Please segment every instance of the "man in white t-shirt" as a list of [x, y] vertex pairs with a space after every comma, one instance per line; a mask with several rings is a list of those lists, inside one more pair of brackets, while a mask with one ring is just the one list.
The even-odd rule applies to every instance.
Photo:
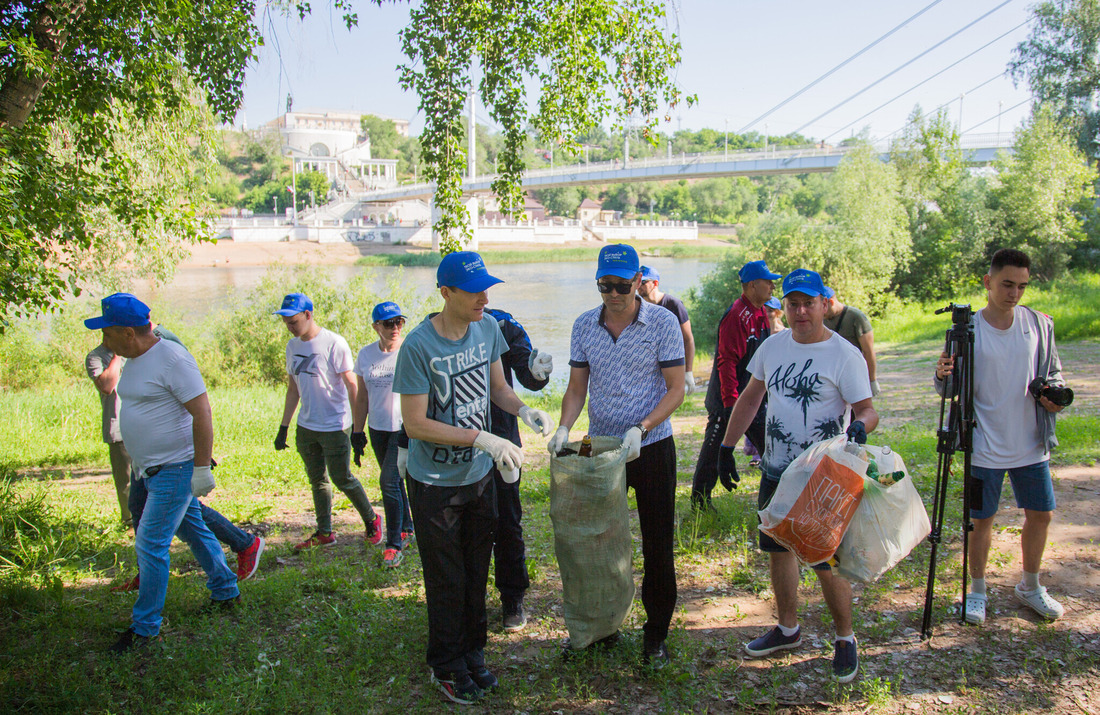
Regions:
[[400, 402], [393, 393], [394, 374], [406, 319], [397, 303], [387, 301], [376, 305], [372, 312], [372, 326], [380, 339], [359, 350], [353, 370], [357, 378], [357, 391], [353, 406], [353, 423], [351, 439], [355, 462], [358, 467], [368, 442], [364, 427], [369, 431], [369, 442], [380, 466], [379, 481], [385, 515], [386, 539], [383, 555], [383, 566], [394, 569], [403, 562], [403, 550], [414, 534], [406, 487], [401, 476], [398, 463], [399, 447], [398, 443], [402, 425]]
[[286, 449], [289, 424], [299, 404], [295, 441], [311, 485], [318, 527], [312, 535], [294, 547], [298, 551], [336, 544], [336, 535], [332, 533], [332, 491], [329, 479], [350, 499], [366, 525], [365, 541], [373, 545], [382, 540], [381, 516], [375, 513], [362, 485], [350, 472], [351, 448], [349, 435], [352, 424], [351, 406], [356, 400], [357, 390], [351, 351], [344, 338], [318, 325], [313, 318], [313, 302], [302, 293], [287, 294], [275, 314], [280, 316], [293, 337], [286, 347], [286, 365], [289, 377], [282, 421], [275, 442], [276, 450]]
[[148, 498], [134, 538], [141, 578], [130, 627], [109, 650], [117, 654], [145, 644], [160, 632], [170, 566], [169, 547], [175, 534], [187, 543], [207, 575], [212, 602], [219, 606], [234, 605], [239, 598], [236, 576], [228, 566], [218, 540], [205, 524], [197, 497], [207, 494], [214, 486], [212, 474], [213, 421], [206, 389], [194, 358], [178, 344], [156, 337], [149, 319], [150, 309], [132, 294], [116, 293], [102, 300], [103, 316], [84, 321], [87, 328], [102, 330], [104, 347], [127, 361], [115, 388], [120, 398], [119, 427], [130, 454], [135, 475], [145, 483]]
[[[987, 306], [974, 314], [973, 401], [976, 424], [973, 436], [972, 476], [982, 482], [981, 503], [972, 506], [973, 533], [969, 536], [969, 566], [972, 592], [967, 596], [966, 621], [977, 624], [985, 621], [987, 597], [985, 574], [992, 537], [992, 531], [1006, 472], [1011, 480], [1018, 507], [1025, 510], [1021, 536], [1023, 574], [1014, 591], [1018, 600], [1046, 619], [1059, 619], [1065, 610], [1038, 581], [1049, 526], [1056, 505], [1049, 465], [1050, 449], [1057, 445], [1054, 416], [1064, 408], [1044, 397], [1034, 399], [1027, 388], [1035, 378], [1044, 378], [1051, 386], [1064, 386], [1051, 318], [1019, 304], [1030, 279], [1030, 258], [1017, 249], [1002, 249], [994, 253], [988, 273], [982, 278], [987, 294]], [[951, 372], [955, 360], [944, 352], [938, 361], [935, 386], [942, 395], [944, 378]]]
[[[786, 467], [812, 444], [846, 432], [851, 440], [862, 443], [879, 422], [872, 404], [870, 383], [864, 359], [856, 348], [823, 325], [826, 308], [825, 287], [818, 273], [799, 268], [786, 276], [782, 284], [786, 316], [790, 329], [763, 340], [747, 367], [752, 377], [735, 404], [719, 454], [719, 474], [732, 472], [734, 446], [749, 426], [766, 392], [768, 398], [765, 443], [758, 508], [766, 508]], [[746, 651], [756, 658], [801, 645], [801, 635], [797, 620], [799, 567], [796, 557], [764, 533], [759, 534], [760, 548], [769, 554], [771, 582], [778, 612], [778, 626], [746, 645]], [[835, 626], [833, 673], [840, 683], [850, 682], [858, 673], [858, 656], [852, 623], [852, 593], [848, 581], [832, 573], [827, 563], [813, 567]], [[853, 418], [848, 425], [849, 407]]]

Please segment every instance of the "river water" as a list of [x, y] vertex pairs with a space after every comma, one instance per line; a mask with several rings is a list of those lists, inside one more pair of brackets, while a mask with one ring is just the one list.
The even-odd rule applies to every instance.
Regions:
[[[490, 273], [506, 281], [489, 289], [490, 306], [510, 312], [526, 329], [534, 346], [553, 355], [555, 360], [555, 382], [566, 380], [571, 326], [579, 314], [600, 304], [600, 296], [595, 285], [595, 262], [572, 262], [493, 265], [489, 260]], [[143, 291], [159, 304], [172, 306], [178, 310], [186, 305], [187, 317], [197, 321], [224, 304], [238, 292], [247, 293], [259, 283], [268, 269], [262, 266], [180, 268], [171, 283], [155, 290], [145, 287]], [[662, 290], [682, 298], [689, 287], [698, 284], [699, 278], [714, 269], [716, 262], [708, 260], [663, 258], [644, 258], [645, 262], [660, 271]], [[339, 265], [326, 268], [335, 282], [340, 283], [365, 270], [371, 271], [375, 277], [375, 290], [382, 291], [395, 268], [373, 266], [368, 268], [351, 265]], [[435, 267], [404, 267], [403, 283], [422, 295], [435, 293]], [[705, 326], [692, 325], [696, 332]], [[362, 346], [351, 346], [355, 352]]]

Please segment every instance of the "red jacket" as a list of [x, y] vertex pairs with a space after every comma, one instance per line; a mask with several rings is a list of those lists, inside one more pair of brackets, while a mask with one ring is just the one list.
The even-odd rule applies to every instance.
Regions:
[[[763, 307], [756, 307], [742, 294], [725, 314], [719, 324], [717, 345], [715, 361], [721, 389], [723, 407], [732, 407], [739, 394], [739, 388], [747, 383], [747, 367], [749, 360], [760, 342], [769, 335], [767, 317]], [[739, 385], [739, 380], [743, 380], [743, 384]]]

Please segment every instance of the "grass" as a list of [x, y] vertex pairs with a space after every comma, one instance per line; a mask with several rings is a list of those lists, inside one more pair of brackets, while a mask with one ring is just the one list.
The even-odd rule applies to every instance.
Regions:
[[[492, 264], [580, 262], [595, 261], [601, 246], [564, 247], [551, 249], [519, 250], [501, 248], [485, 245], [477, 249]], [[694, 258], [718, 260], [730, 249], [724, 246], [686, 244], [677, 242], [669, 244], [646, 242], [626, 242], [635, 247], [642, 256], [655, 256], [679, 258]], [[356, 261], [357, 265], [406, 266], [437, 266], [441, 259], [437, 253], [429, 251], [418, 251], [403, 253], [383, 254], [363, 256]]]
[[[102, 652], [127, 621], [134, 596], [110, 593], [110, 585], [134, 573], [131, 537], [120, 528], [98, 424], [99, 400], [84, 381], [64, 388], [0, 394], [0, 506], [0, 579], [0, 706], [6, 711], [144, 712], [171, 708], [187, 712], [441, 712], [441, 697], [429, 686], [423, 661], [426, 621], [418, 556], [413, 549], [401, 569], [383, 570], [378, 550], [366, 550], [353, 535], [360, 527], [346, 498], [335, 499], [340, 545], [320, 553], [294, 554], [288, 544], [312, 530], [310, 496], [297, 454], [271, 448], [284, 398], [278, 388], [221, 388], [210, 391], [215, 415], [219, 487], [208, 502], [233, 520], [266, 532], [270, 545], [257, 576], [242, 587], [246, 605], [231, 615], [200, 615], [207, 594], [200, 569], [179, 541], [173, 547], [173, 575], [164, 612], [163, 639], [145, 652], [114, 660]], [[693, 514], [687, 509], [691, 476], [702, 435], [703, 394], [695, 394], [676, 412], [678, 465], [676, 555], [680, 597], [669, 640], [676, 659], [663, 672], [647, 673], [636, 664], [644, 611], [636, 600], [619, 648], [562, 664], [557, 648], [564, 631], [549, 505], [549, 476], [543, 440], [526, 436], [528, 463], [523, 476], [524, 525], [532, 587], [528, 595], [529, 627], [519, 634], [504, 634], [497, 625], [496, 594], [490, 581], [488, 656], [505, 686], [483, 709], [487, 711], [769, 711], [825, 701], [836, 712], [893, 711], [916, 689], [951, 693], [968, 710], [1049, 710], [1066, 683], [1095, 674], [1098, 658], [1064, 629], [1014, 621], [1011, 638], [1025, 638], [1034, 647], [1013, 649], [1012, 663], [986, 656], [980, 647], [928, 649], [905, 640], [904, 629], [918, 627], [914, 598], [923, 593], [929, 547], [925, 543], [881, 580], [861, 588], [856, 627], [866, 647], [861, 680], [839, 687], [827, 676], [829, 619], [808, 571], [803, 574], [807, 646], [773, 661], [743, 661], [740, 645], [771, 618], [767, 562], [754, 547], [757, 476], [744, 465], [738, 491], [715, 493], [716, 514]], [[902, 454], [921, 493], [930, 495], [936, 472], [934, 425], [937, 404], [929, 390], [897, 399], [874, 438]], [[1096, 408], [1087, 403], [1059, 422], [1061, 463], [1094, 460], [1100, 426]], [[945, 624], [957, 581], [959, 536], [946, 530], [937, 582], [936, 624]], [[887, 354], [883, 364], [919, 371], [923, 363], [908, 354], [932, 351], [932, 342]], [[1005, 705], [1007, 674], [1026, 679], [1024, 707]], [[372, 500], [378, 503], [377, 467], [369, 458], [358, 472]], [[558, 415], [561, 393], [527, 396], [528, 402]], [[953, 483], [945, 524], [959, 524], [961, 492]], [[693, 622], [707, 609], [714, 614], [702, 628]], [[635, 567], [641, 569], [640, 542], [635, 540]]]

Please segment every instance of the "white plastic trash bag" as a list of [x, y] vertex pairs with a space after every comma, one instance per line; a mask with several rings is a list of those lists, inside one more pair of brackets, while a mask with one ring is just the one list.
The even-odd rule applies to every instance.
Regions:
[[866, 458], [846, 450], [847, 436], [840, 436], [811, 445], [785, 469], [775, 492], [767, 506], [758, 512], [761, 522], [759, 528], [807, 564], [814, 565], [827, 561], [835, 553], [862, 499], [867, 463]]
[[921, 497], [908, 473], [900, 456], [878, 447], [868, 446], [867, 450], [876, 461], [880, 473], [903, 472], [903, 476], [892, 485], [886, 487], [870, 477], [865, 477], [863, 497], [835, 555], [836, 563], [834, 570], [846, 579], [867, 583], [877, 579], [904, 558], [930, 533], [931, 527], [929, 518]]

